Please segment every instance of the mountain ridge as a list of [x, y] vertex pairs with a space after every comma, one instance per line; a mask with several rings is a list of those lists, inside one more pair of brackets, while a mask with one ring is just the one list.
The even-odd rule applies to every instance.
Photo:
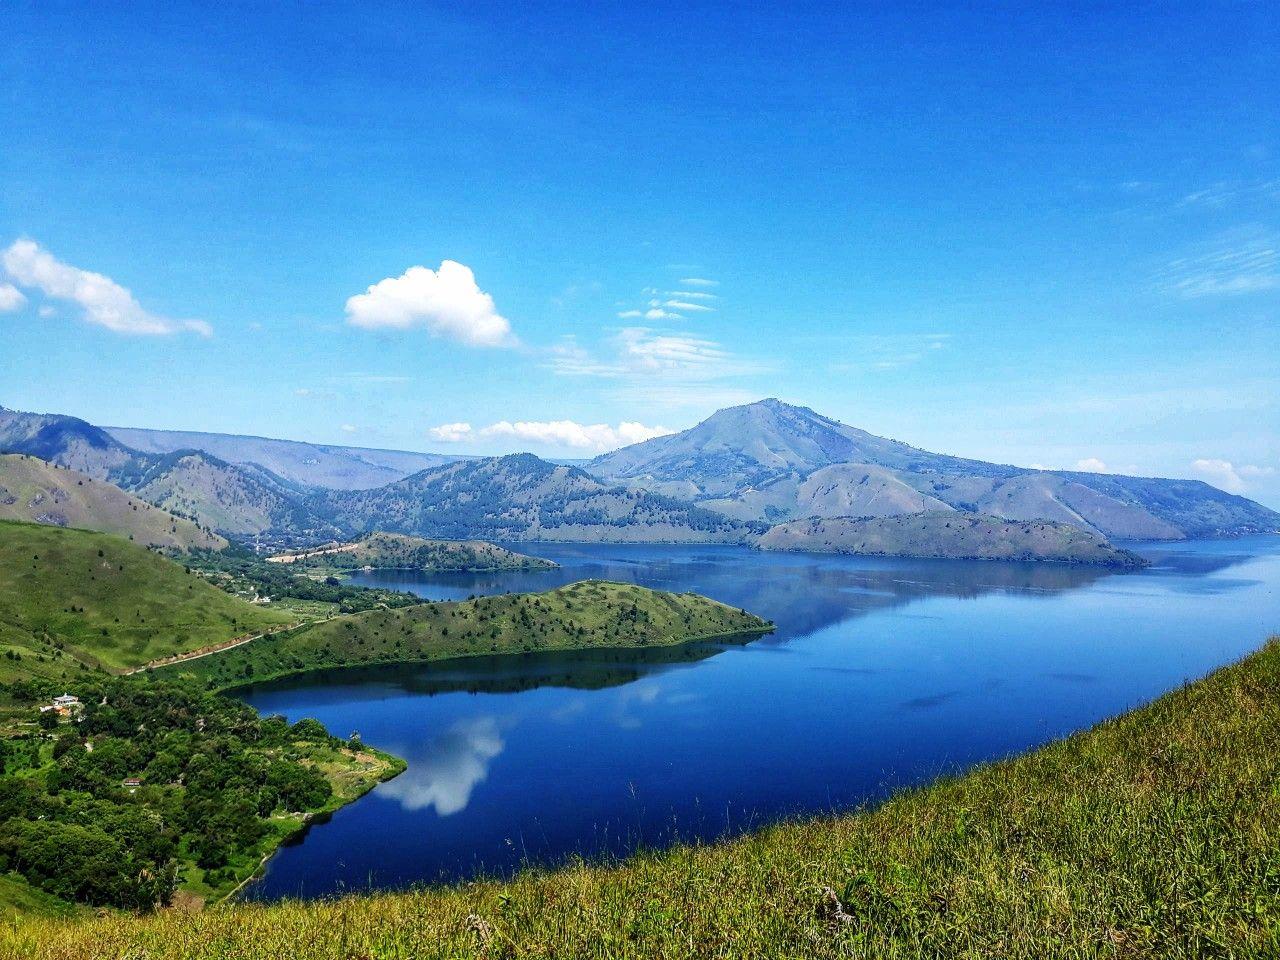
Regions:
[[[770, 526], [813, 517], [890, 517], [937, 511], [989, 515], [1003, 520], [1065, 522], [1104, 539], [1165, 540], [1280, 532], [1280, 513], [1200, 481], [1033, 469], [932, 453], [772, 398], [718, 411], [692, 428], [606, 453], [579, 467], [523, 453], [437, 462], [378, 487], [354, 487], [347, 454], [325, 464], [302, 463], [317, 446], [257, 438], [293, 465], [290, 479], [254, 461], [233, 463], [205, 450], [184, 448], [161, 453], [133, 450], [109, 432], [75, 417], [0, 410], [0, 451], [33, 454], [112, 482], [133, 494], [238, 541], [284, 550], [379, 530], [444, 539], [519, 539], [594, 542], [745, 542]], [[313, 467], [336, 474], [344, 487], [317, 487], [297, 477]], [[208, 447], [226, 441], [243, 454], [245, 437], [203, 433]], [[170, 432], [163, 446], [190, 435]]]
[[[1200, 481], [1033, 469], [932, 453], [849, 426], [810, 410], [771, 398], [717, 412], [692, 428], [600, 455], [585, 468], [600, 479], [662, 492], [670, 491], [741, 522], [783, 522], [813, 516], [892, 516], [940, 507], [964, 513], [985, 513], [1012, 521], [1050, 520], [1071, 523], [1101, 536], [1128, 539], [1175, 539], [1280, 531], [1280, 513]], [[875, 486], [876, 497], [859, 496], [855, 486]], [[819, 498], [823, 470], [834, 480]], [[846, 475], [842, 491], [832, 498], [840, 474]]]

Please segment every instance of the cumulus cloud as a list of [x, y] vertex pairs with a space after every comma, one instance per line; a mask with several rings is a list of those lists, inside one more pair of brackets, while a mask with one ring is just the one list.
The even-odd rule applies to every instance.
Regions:
[[1105, 462], [1098, 458], [1093, 457], [1078, 460], [1075, 466], [1076, 470], [1085, 472], [1104, 473], [1108, 472], [1108, 468]]
[[544, 421], [511, 421], [503, 420], [478, 429], [465, 422], [439, 425], [427, 431], [430, 437], [439, 442], [454, 443], [501, 438], [554, 447], [599, 451], [606, 451], [672, 433], [670, 429], [660, 426], [649, 426], [633, 421], [624, 421], [614, 426], [607, 424], [583, 424], [568, 420]]
[[440, 425], [429, 429], [428, 434], [432, 439], [441, 442], [450, 443], [463, 442], [471, 438], [473, 434], [471, 424], [466, 422], [457, 422]]
[[0, 283], [0, 312], [14, 312], [26, 304], [26, 297], [13, 284]]
[[346, 303], [346, 314], [350, 325], [371, 330], [404, 330], [420, 326], [426, 328], [431, 335], [478, 347], [507, 347], [516, 345], [510, 322], [497, 312], [492, 296], [480, 289], [470, 268], [456, 261], [444, 260], [437, 271], [414, 265], [398, 277], [388, 277], [369, 287], [365, 293], [350, 297]]
[[1207, 481], [1230, 493], [1241, 494], [1248, 488], [1247, 478], [1254, 479], [1275, 474], [1275, 468], [1249, 464], [1238, 467], [1231, 462], [1223, 459], [1204, 458], [1193, 461], [1191, 465], [1193, 470], [1205, 477]]
[[187, 330], [208, 337], [212, 331], [210, 325], [200, 320], [176, 320], [151, 313], [142, 308], [130, 291], [104, 275], [84, 270], [60, 261], [34, 241], [22, 239], [14, 242], [0, 256], [0, 262], [13, 281], [23, 287], [37, 289], [46, 297], [75, 303], [82, 308], [85, 320], [119, 333], [138, 335], [164, 335]]

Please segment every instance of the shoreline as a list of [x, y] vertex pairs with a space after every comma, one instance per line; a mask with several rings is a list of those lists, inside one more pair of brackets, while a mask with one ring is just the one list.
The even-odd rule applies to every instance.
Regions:
[[645, 645], [570, 647], [549, 647], [536, 650], [511, 650], [501, 651], [483, 650], [472, 653], [444, 656], [370, 660], [356, 663], [324, 665], [257, 676], [246, 682], [211, 688], [215, 692], [225, 695], [254, 686], [288, 678], [295, 678], [338, 670], [355, 669], [370, 667], [406, 666], [471, 662], [492, 658], [533, 654], [576, 653], [592, 651], [624, 652], [650, 649], [677, 648], [684, 645], [720, 641], [731, 641], [735, 638], [744, 638], [744, 645], [750, 640], [776, 632], [776, 625], [763, 628], [686, 637], [671, 643], [652, 643]]

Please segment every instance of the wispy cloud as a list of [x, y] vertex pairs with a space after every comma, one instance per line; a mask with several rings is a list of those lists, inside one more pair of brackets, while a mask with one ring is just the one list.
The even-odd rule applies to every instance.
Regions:
[[839, 338], [839, 346], [825, 350], [826, 355], [835, 357], [827, 366], [831, 372], [889, 371], [917, 364], [947, 347], [952, 339], [951, 333], [935, 332], [903, 334], [866, 334]]
[[702, 405], [720, 400], [735, 402], [751, 397], [747, 391], [725, 385], [724, 381], [765, 372], [770, 369], [769, 365], [737, 355], [712, 338], [689, 331], [663, 330], [645, 326], [622, 327], [603, 342], [598, 350], [587, 349], [574, 337], [567, 337], [546, 353], [546, 367], [561, 376], [598, 378], [617, 382], [615, 395], [621, 398], [671, 406], [684, 405], [695, 399]]
[[679, 279], [678, 283], [684, 286], [715, 288], [720, 285], [718, 280], [696, 277], [687, 277]]
[[653, 286], [642, 289], [641, 294], [648, 299], [638, 304], [629, 305], [624, 302], [620, 303], [624, 308], [616, 314], [619, 319], [644, 319], [650, 321], [683, 320], [688, 313], [702, 314], [715, 312], [717, 308], [715, 303], [718, 299], [716, 294], [694, 291], [662, 291]]
[[492, 296], [480, 289], [471, 268], [455, 261], [443, 260], [438, 270], [414, 265], [397, 277], [388, 277], [370, 286], [365, 293], [350, 297], [345, 304], [350, 325], [369, 330], [404, 330], [422, 326], [432, 335], [476, 347], [511, 347], [517, 344], [510, 322], [497, 311]]
[[1268, 231], [1251, 228], [1227, 233], [1187, 255], [1170, 260], [1156, 275], [1156, 286], [1163, 292], [1186, 299], [1255, 294], [1280, 288], [1280, 238]]
[[46, 297], [76, 304], [82, 309], [85, 320], [118, 333], [133, 335], [166, 335], [185, 331], [210, 336], [213, 329], [204, 321], [171, 319], [145, 310], [127, 289], [104, 275], [79, 268], [60, 261], [34, 241], [21, 239], [11, 244], [0, 256], [0, 263], [15, 283], [23, 287], [38, 290]]
[[1194, 207], [1199, 206], [1219, 208], [1242, 202], [1280, 201], [1280, 179], [1248, 179], [1244, 180], [1223, 180], [1186, 194], [1176, 204], [1181, 207]]

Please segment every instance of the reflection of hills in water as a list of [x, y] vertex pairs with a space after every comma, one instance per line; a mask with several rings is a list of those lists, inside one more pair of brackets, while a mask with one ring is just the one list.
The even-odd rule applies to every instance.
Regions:
[[[350, 687], [350, 699], [384, 697], [387, 687], [408, 693], [431, 694], [457, 692], [478, 693], [511, 693], [543, 687], [557, 687], [590, 690], [623, 685], [664, 667], [701, 661], [733, 645], [730, 641], [691, 643], [665, 647], [571, 651], [543, 651], [515, 654], [499, 654], [420, 663], [337, 668], [293, 676], [238, 689], [236, 693], [251, 699], [255, 692], [328, 687]], [[755, 639], [752, 635], [743, 637], [743, 643]]]
[[[441, 591], [457, 596], [545, 590], [571, 581], [594, 578], [632, 582], [656, 589], [697, 592], [775, 621], [779, 632], [758, 642], [769, 643], [804, 635], [849, 618], [931, 597], [971, 598], [998, 591], [1046, 595], [1083, 587], [1114, 573], [1100, 568], [1063, 564], [941, 560], [882, 560], [878, 558], [806, 557], [802, 561], [745, 551], [683, 553], [679, 556], [649, 556], [645, 560], [546, 551], [541, 553], [563, 564], [560, 569], [543, 573], [422, 575], [407, 571], [379, 571], [377, 577], [358, 581], [439, 596]], [[538, 544], [520, 544], [517, 548], [538, 554]]]
[[[423, 574], [410, 571], [380, 571], [363, 581], [440, 596], [441, 589], [458, 596], [537, 591], [588, 578], [609, 579], [675, 591], [692, 590], [775, 621], [775, 634], [744, 639], [758, 645], [778, 644], [857, 617], [936, 597], [971, 599], [998, 592], [1034, 596], [1049, 596], [1089, 586], [1104, 577], [1143, 577], [1151, 573], [1123, 573], [1081, 565], [992, 561], [918, 560], [800, 555], [803, 559], [741, 551], [684, 550], [666, 556], [661, 548], [637, 557], [605, 556], [572, 547], [553, 549], [537, 544], [512, 544], [512, 548], [557, 560], [563, 566], [552, 571], [463, 574]], [[510, 654], [422, 664], [341, 668], [271, 682], [270, 689], [349, 686], [358, 698], [371, 682], [415, 693], [473, 692], [502, 693], [551, 686], [592, 690], [625, 684], [663, 667], [706, 659], [725, 649], [726, 644], [718, 642], [632, 649]], [[1160, 572], [1199, 577], [1250, 559], [1248, 552], [1182, 553], [1175, 548], [1152, 553]]]

